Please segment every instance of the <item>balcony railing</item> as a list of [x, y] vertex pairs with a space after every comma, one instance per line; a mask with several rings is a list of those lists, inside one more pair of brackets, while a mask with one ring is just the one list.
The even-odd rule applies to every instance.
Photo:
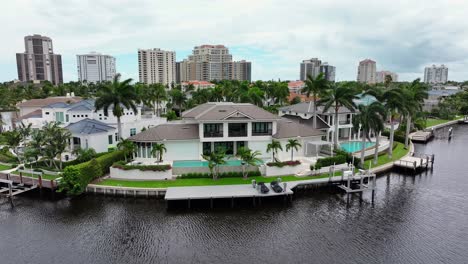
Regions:
[[230, 136], [228, 137], [247, 137], [247, 131], [229, 131], [228, 135]]
[[265, 136], [272, 135], [272, 130], [267, 130], [269, 131], [263, 131], [255, 132], [257, 131], [252, 131], [252, 136]]
[[351, 124], [351, 121], [349, 120], [345, 120], [343, 121], [339, 121], [339, 125], [347, 125]]
[[223, 137], [223, 133], [222, 131], [220, 132], [204, 132], [204, 137], [207, 138], [219, 137]]

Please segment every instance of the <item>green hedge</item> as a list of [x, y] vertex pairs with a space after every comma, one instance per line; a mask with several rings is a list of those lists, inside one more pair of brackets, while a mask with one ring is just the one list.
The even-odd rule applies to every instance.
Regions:
[[[186, 173], [188, 174], [183, 174], [178, 178], [184, 179], [203, 178], [211, 178], [213, 177], [211, 173]], [[226, 172], [218, 174], [218, 178], [242, 178], [243, 176], [242, 172]], [[256, 170], [258, 171], [251, 171], [247, 172], [248, 177], [252, 177], [259, 176], [261, 175], [260, 171]]]
[[126, 165], [125, 161], [118, 161], [111, 166], [114, 168], [116, 168], [124, 170], [131, 170], [150, 171], [166, 171], [171, 169], [172, 168], [171, 165]]
[[68, 166], [64, 171], [62, 175], [62, 179], [59, 185], [59, 191], [64, 192], [68, 195], [77, 195], [82, 193], [90, 182], [98, 178], [103, 176], [108, 173], [111, 166], [116, 162], [124, 159], [124, 153], [121, 151], [114, 151], [103, 155], [86, 162], [75, 165]]
[[298, 160], [293, 160], [295, 161], [286, 161], [280, 162], [282, 161], [270, 162], [266, 164], [266, 165], [270, 167], [281, 167], [279, 168], [286, 166], [296, 166], [301, 164], [302, 163]]
[[[405, 143], [405, 133], [401, 131], [396, 130], [394, 134], [394, 141], [402, 143]], [[388, 130], [386, 130], [382, 132], [382, 136], [386, 136], [386, 137], [390, 138], [390, 131]]]

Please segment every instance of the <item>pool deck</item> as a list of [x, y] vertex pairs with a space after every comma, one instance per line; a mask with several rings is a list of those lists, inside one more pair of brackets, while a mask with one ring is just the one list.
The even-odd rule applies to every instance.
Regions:
[[288, 185], [286, 190], [280, 193], [276, 193], [270, 188], [269, 183], [265, 185], [271, 190], [265, 194], [260, 193], [257, 189], [252, 187], [252, 185], [248, 184], [244, 184], [242, 185], [209, 186], [183, 187], [168, 187], [165, 196], [165, 200], [171, 201], [178, 200], [190, 200], [211, 199], [234, 198], [272, 197], [275, 196], [286, 196], [291, 195], [294, 193]]

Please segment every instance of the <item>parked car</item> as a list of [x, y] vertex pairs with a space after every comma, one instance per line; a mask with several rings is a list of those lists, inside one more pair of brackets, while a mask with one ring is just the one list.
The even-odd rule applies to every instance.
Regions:
[[271, 187], [274, 192], [279, 193], [283, 192], [283, 188], [281, 187], [277, 181], [272, 181], [270, 184]]
[[264, 182], [259, 182], [258, 185], [260, 189], [260, 192], [263, 194], [265, 194], [269, 192], [269, 188], [266, 186]]

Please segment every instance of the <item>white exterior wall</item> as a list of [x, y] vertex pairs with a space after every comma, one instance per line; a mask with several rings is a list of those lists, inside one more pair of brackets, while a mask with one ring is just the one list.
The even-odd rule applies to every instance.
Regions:
[[267, 146], [267, 145], [271, 143], [271, 139], [267, 140], [259, 141], [249, 141], [247, 144], [249, 149], [250, 149], [253, 151], [260, 151], [261, 155], [260, 156], [261, 159], [271, 159], [272, 154], [266, 152]]
[[[72, 137], [71, 142], [73, 142], [73, 137], [81, 138], [80, 139], [81, 143], [80, 148], [85, 149], [89, 148], [93, 148], [97, 153], [103, 152], [107, 152], [109, 147], [114, 147], [116, 146], [115, 137], [115, 131], [110, 131], [108, 132], [103, 133], [87, 134], [72, 134]], [[113, 138], [113, 142], [112, 144], [108, 144], [108, 137], [110, 134]], [[68, 147], [72, 148], [76, 148], [78, 146], [74, 146], [73, 143]]]
[[163, 156], [164, 160], [202, 160], [201, 153], [201, 148], [199, 140], [191, 140], [189, 141], [171, 141], [161, 142], [166, 146], [167, 152]]
[[160, 180], [171, 179], [173, 178], [172, 173], [172, 169], [165, 171], [144, 171], [136, 169], [134, 170], [123, 170], [116, 168], [111, 167], [110, 170], [110, 177], [113, 178], [119, 179], [140, 180]]

